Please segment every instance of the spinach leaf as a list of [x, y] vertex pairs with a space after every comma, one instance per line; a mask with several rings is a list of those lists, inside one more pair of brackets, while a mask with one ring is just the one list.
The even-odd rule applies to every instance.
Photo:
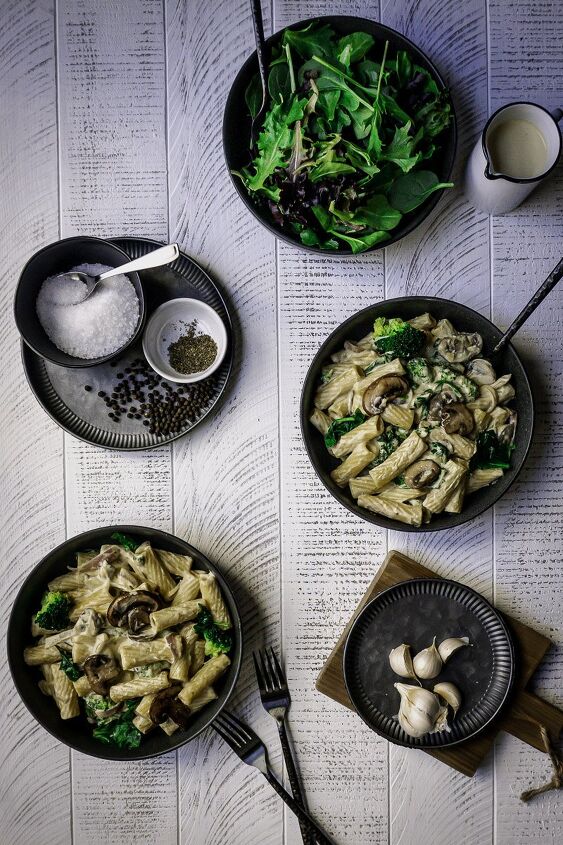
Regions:
[[440, 183], [437, 176], [432, 171], [416, 171], [404, 174], [397, 179], [390, 188], [389, 197], [391, 205], [398, 210], [405, 214], [417, 208], [434, 192], [443, 188], [452, 187], [454, 183]]
[[135, 552], [139, 544], [134, 540], [130, 537], [119, 532], [115, 532], [111, 535], [111, 539], [113, 539], [120, 545], [124, 548], [129, 551]]
[[317, 54], [324, 56], [328, 56], [332, 54], [334, 49], [334, 32], [330, 26], [326, 24], [319, 26], [313, 22], [302, 30], [287, 29], [284, 34], [283, 41], [284, 47], [287, 43], [296, 50], [302, 58], [308, 59]]
[[284, 61], [273, 65], [270, 70], [268, 77], [268, 91], [270, 96], [274, 102], [282, 103], [288, 100], [291, 96], [291, 82], [289, 68], [286, 62]]
[[480, 468], [481, 469], [498, 468], [507, 469], [510, 467], [512, 451], [516, 448], [514, 443], [505, 443], [500, 441], [495, 431], [491, 430], [487, 430], [479, 434], [477, 438], [477, 447], [475, 455], [471, 458], [470, 469]]
[[103, 721], [96, 726], [93, 731], [93, 736], [104, 744], [117, 746], [118, 748], [133, 749], [139, 746], [142, 738], [142, 734], [133, 723], [135, 715], [135, 710], [140, 700], [139, 698], [126, 701], [123, 709], [117, 718]]
[[333, 448], [343, 435], [347, 433], [366, 421], [367, 418], [358, 408], [353, 415], [333, 420], [328, 429], [325, 435], [325, 444], [328, 450]]
[[330, 232], [336, 237], [347, 243], [351, 248], [353, 253], [356, 254], [362, 252], [366, 249], [390, 238], [386, 231], [376, 231], [371, 233], [354, 236], [344, 234], [337, 231]]
[[396, 59], [396, 69], [399, 85], [404, 87], [411, 81], [413, 74], [413, 64], [408, 53], [405, 51], [398, 51]]
[[71, 681], [77, 681], [83, 674], [82, 670], [74, 663], [68, 653], [64, 651], [61, 647], [57, 646], [57, 648], [61, 656], [61, 659], [59, 664], [61, 671], [63, 671]]
[[364, 224], [374, 229], [391, 230], [397, 226], [402, 218], [402, 214], [391, 206], [383, 194], [371, 196], [364, 206], [360, 206], [353, 214], [353, 218], [355, 222]]
[[[337, 46], [337, 56], [339, 61], [348, 66], [363, 59], [368, 51], [375, 43], [373, 37], [367, 33], [361, 32], [354, 32], [339, 39]], [[343, 61], [343, 53], [348, 58], [347, 62]]]

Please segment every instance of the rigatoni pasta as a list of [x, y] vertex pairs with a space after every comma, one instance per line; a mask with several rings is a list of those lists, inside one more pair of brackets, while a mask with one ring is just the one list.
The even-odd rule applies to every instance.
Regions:
[[[93, 727], [93, 736], [103, 742], [126, 748], [137, 748], [143, 736], [159, 726], [167, 735], [189, 727], [191, 715], [218, 696], [212, 687], [231, 664], [227, 654], [232, 648], [231, 617], [214, 574], [193, 569], [192, 557], [152, 548], [147, 541], [138, 546], [133, 540], [117, 533], [118, 543], [103, 545], [99, 551], [78, 552], [77, 567], [51, 581], [39, 612], [32, 618], [31, 629], [36, 641], [23, 650], [25, 663], [39, 667], [42, 676], [38, 683], [42, 693], [54, 699], [64, 720], [84, 715]], [[191, 702], [187, 705], [179, 694], [187, 689], [183, 696]]]
[[407, 321], [400, 318], [376, 318], [373, 333], [357, 341], [346, 340], [342, 349], [334, 352], [324, 366], [309, 421], [324, 439], [328, 452], [340, 462], [332, 468], [331, 478], [339, 487], [347, 487], [360, 506], [378, 514], [415, 526], [428, 522], [435, 513], [461, 513], [467, 496], [500, 478], [510, 466], [510, 456], [514, 447], [517, 419], [509, 404], [515, 396], [510, 373], [497, 377], [489, 360], [481, 357], [483, 342], [479, 334], [459, 331], [449, 320], [422, 314]]

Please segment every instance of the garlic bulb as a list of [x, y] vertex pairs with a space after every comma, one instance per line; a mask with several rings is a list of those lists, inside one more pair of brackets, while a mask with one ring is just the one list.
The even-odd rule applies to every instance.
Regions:
[[416, 680], [416, 676], [413, 667], [413, 663], [409, 645], [404, 643], [391, 650], [389, 654], [389, 662], [392, 669], [396, 674], [402, 677], [411, 678]]
[[440, 643], [438, 647], [439, 655], [444, 664], [446, 663], [452, 655], [456, 653], [459, 649], [469, 644], [469, 637], [452, 637], [454, 638], [449, 638]]
[[414, 738], [420, 738], [434, 729], [436, 720], [442, 708], [436, 695], [428, 690], [411, 685], [396, 683], [395, 687], [401, 695], [401, 703], [398, 716], [399, 722], [405, 733]]
[[413, 667], [416, 674], [419, 678], [426, 679], [431, 679], [437, 676], [441, 670], [443, 663], [436, 645], [436, 638], [433, 639], [432, 645], [416, 654], [413, 661]]
[[454, 718], [461, 704], [461, 695], [459, 690], [452, 682], [440, 682], [433, 687], [433, 692], [446, 701], [449, 706], [452, 707]]

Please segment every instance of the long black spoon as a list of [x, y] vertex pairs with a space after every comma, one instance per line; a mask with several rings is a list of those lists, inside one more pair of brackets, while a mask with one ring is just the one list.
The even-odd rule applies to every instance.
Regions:
[[523, 309], [513, 321], [498, 343], [493, 350], [493, 354], [502, 351], [513, 336], [536, 309], [543, 300], [551, 291], [563, 276], [563, 257], [551, 272], [543, 283]]
[[251, 128], [251, 149], [255, 148], [263, 117], [266, 110], [268, 98], [266, 63], [266, 46], [264, 33], [262, 13], [260, 0], [250, 0], [253, 21], [257, 55], [262, 91], [262, 100], [260, 108], [253, 118]]

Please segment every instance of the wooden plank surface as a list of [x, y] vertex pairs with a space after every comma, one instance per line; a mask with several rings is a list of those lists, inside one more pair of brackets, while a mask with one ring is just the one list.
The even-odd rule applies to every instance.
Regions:
[[[461, 188], [464, 158], [490, 110], [511, 99], [528, 98], [555, 108], [563, 80], [561, 15], [558, 0], [435, 0], [277, 0], [264, 4], [267, 31], [316, 14], [356, 14], [379, 20], [406, 33], [431, 55], [452, 86], [460, 125], [460, 152], [455, 173], [456, 187], [417, 231], [387, 251], [349, 259], [318, 258], [278, 243], [256, 223], [236, 196], [224, 168], [219, 130], [228, 85], [253, 44], [247, 0], [65, 0], [4, 0], [0, 5], [0, 104], [11, 131], [1, 130], [3, 202], [0, 217], [4, 249], [1, 288], [3, 388], [1, 480], [9, 565], [3, 573], [2, 626], [25, 571], [67, 533], [122, 520], [166, 528], [191, 541], [227, 571], [241, 602], [249, 646], [282, 642], [293, 699], [291, 726], [312, 809], [340, 845], [555, 844], [563, 823], [560, 798], [555, 792], [525, 806], [517, 800], [521, 790], [549, 776], [545, 756], [506, 736], [498, 743], [494, 760], [471, 781], [429, 759], [387, 746], [353, 716], [316, 693], [313, 681], [388, 547], [398, 547], [439, 572], [472, 585], [520, 620], [536, 626], [557, 643], [536, 681], [546, 700], [561, 704], [562, 439], [561, 434], [562, 293], [554, 291], [516, 343], [529, 360], [538, 394], [538, 430], [530, 461], [515, 487], [496, 508], [460, 530], [418, 536], [380, 530], [346, 513], [317, 482], [302, 447], [297, 418], [302, 378], [319, 344], [342, 319], [379, 298], [422, 292], [457, 299], [506, 325], [557, 260], [561, 251], [562, 171], [513, 215], [492, 220], [468, 207]], [[176, 239], [221, 282], [238, 315], [237, 364], [232, 388], [218, 415], [173, 448], [131, 456], [94, 449], [63, 435], [42, 412], [24, 383], [11, 307], [15, 279], [24, 261], [44, 243], [79, 232], [103, 236], [126, 234]], [[42, 823], [40, 845], [153, 842], [201, 845], [292, 845], [300, 841], [297, 827], [256, 773], [241, 766], [211, 731], [181, 752], [139, 765], [103, 764], [69, 753], [32, 722], [8, 681], [0, 694], [10, 725], [0, 753], [0, 827], [8, 845], [29, 845]], [[247, 650], [233, 708], [245, 715], [268, 741], [276, 770], [282, 772], [275, 727], [259, 705]]]
[[[3, 245], [0, 275], [0, 308], [2, 313], [0, 387], [3, 399], [0, 411], [0, 499], [2, 503], [3, 560], [1, 573], [0, 608], [3, 643], [11, 607], [20, 586], [31, 567], [51, 548], [64, 540], [65, 528], [63, 502], [63, 439], [61, 431], [49, 420], [28, 390], [21, 365], [19, 337], [12, 319], [12, 303], [16, 282], [23, 265], [34, 251], [59, 237], [57, 167], [57, 136], [55, 78], [54, 12], [52, 1], [39, 6], [33, 1], [12, 0], [2, 5], [0, 36], [0, 113], [5, 123], [9, 114], [10, 131], [1, 130], [0, 145], [2, 152], [0, 222], [0, 238]], [[0, 753], [0, 838], [9, 834], [10, 845], [29, 845], [31, 831], [41, 826], [43, 842], [47, 845], [68, 841], [71, 822], [69, 752], [35, 723], [19, 698], [11, 680], [4, 644], [0, 656], [0, 706], [4, 715]]]

